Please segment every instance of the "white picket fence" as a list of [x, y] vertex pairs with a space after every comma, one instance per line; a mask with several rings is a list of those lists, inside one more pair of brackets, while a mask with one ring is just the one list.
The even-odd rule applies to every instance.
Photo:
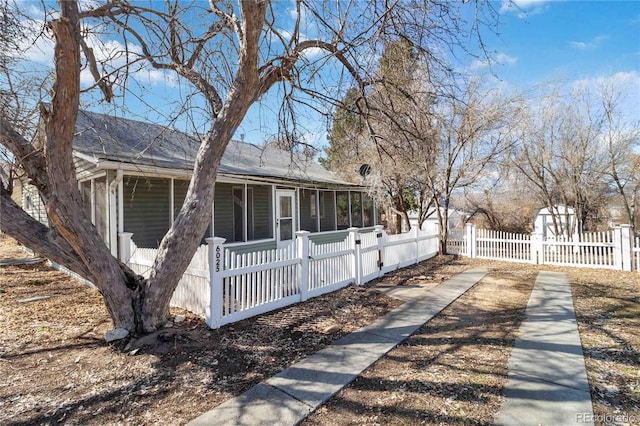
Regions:
[[482, 229], [478, 229], [472, 224], [467, 224], [463, 233], [453, 234], [455, 240], [447, 246], [452, 248], [455, 252], [468, 257], [517, 262], [593, 268], [601, 268], [631, 271], [633, 269], [640, 272], [640, 239], [633, 239], [630, 233], [630, 226], [624, 225], [607, 231], [575, 234], [570, 238], [564, 237], [543, 239], [541, 235], [533, 234], [515, 234]]
[[[214, 328], [273, 310], [342, 288], [353, 283], [360, 285], [379, 277], [390, 271], [423, 261], [436, 255], [438, 251], [438, 235], [436, 231], [422, 231], [415, 229], [409, 233], [397, 235], [387, 235], [381, 226], [375, 226], [372, 232], [350, 227], [345, 238], [338, 241], [323, 243], [312, 241], [308, 231], [297, 231], [295, 241], [285, 248], [238, 253], [238, 246], [225, 247], [223, 238], [207, 238], [208, 246], [201, 246], [181, 280], [171, 300], [171, 304], [204, 316], [210, 327]], [[121, 233], [120, 238], [123, 259], [139, 274], [147, 276], [157, 253], [156, 249], [142, 249], [135, 246], [130, 233]]]

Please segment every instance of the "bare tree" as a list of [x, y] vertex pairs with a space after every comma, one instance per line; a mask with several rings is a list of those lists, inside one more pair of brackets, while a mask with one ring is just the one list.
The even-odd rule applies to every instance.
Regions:
[[330, 168], [348, 177], [363, 164], [368, 164], [371, 172], [365, 181], [377, 198], [395, 217], [395, 228], [391, 230], [401, 234], [404, 222], [411, 228], [408, 213], [417, 209], [420, 226], [426, 217], [426, 210], [432, 203], [416, 165], [421, 162], [421, 167], [428, 167], [434, 157], [433, 152], [434, 137], [431, 127], [431, 119], [435, 87], [429, 81], [431, 64], [435, 66], [428, 55], [416, 48], [407, 39], [400, 39], [386, 44], [379, 61], [377, 73], [369, 91], [363, 97], [354, 89], [348, 92], [343, 105], [337, 110], [329, 137], [330, 146], [326, 151]]
[[494, 181], [484, 188], [467, 190], [463, 202], [457, 201], [457, 206], [464, 209], [469, 216], [469, 220], [473, 220], [475, 224], [485, 228], [504, 232], [525, 233], [531, 232], [534, 217], [540, 205], [536, 197], [530, 196], [533, 192], [530, 183], [519, 173], [514, 173], [506, 162], [499, 167]]
[[[523, 112], [528, 115], [523, 121], [520, 144], [514, 152], [512, 164], [534, 185], [536, 198], [553, 213], [552, 217], [555, 235], [563, 235], [570, 239], [577, 232], [583, 231], [588, 218], [600, 210], [604, 202], [605, 188], [602, 181], [607, 167], [607, 161], [602, 142], [604, 119], [602, 112], [596, 105], [592, 92], [584, 88], [575, 88], [563, 96], [556, 88], [550, 88], [544, 95], [542, 102], [535, 104], [532, 100]], [[570, 210], [565, 209], [560, 213], [559, 205], [574, 208], [575, 220], [570, 220]], [[564, 220], [558, 220], [561, 215], [565, 215]]]
[[440, 252], [445, 254], [448, 235], [448, 215], [454, 194], [474, 186], [479, 187], [491, 180], [496, 168], [506, 157], [515, 139], [510, 121], [514, 111], [520, 107], [518, 98], [509, 97], [484, 87], [477, 80], [460, 83], [453, 93], [438, 100], [434, 125], [436, 141], [435, 146], [435, 160], [432, 167], [424, 167], [424, 179], [431, 193], [433, 200], [437, 200], [438, 206], [436, 212], [440, 226]]
[[[55, 76], [50, 103], [40, 105], [42, 130], [32, 143], [5, 117], [0, 117], [0, 143], [12, 153], [40, 194], [47, 208], [50, 229], [38, 224], [14, 204], [3, 187], [0, 197], [3, 214], [2, 229], [26, 245], [94, 282], [104, 299], [115, 327], [125, 329], [133, 334], [150, 332], [162, 326], [168, 318], [170, 298], [189, 263], [206, 228], [213, 199], [213, 190], [220, 161], [227, 145], [251, 106], [274, 87], [278, 87], [288, 106], [297, 90], [303, 105], [311, 100], [330, 100], [343, 80], [365, 91], [370, 74], [366, 58], [378, 51], [385, 38], [407, 37], [426, 49], [435, 35], [445, 42], [455, 39], [457, 23], [439, 19], [452, 8], [447, 1], [386, 1], [321, 3], [298, 0], [293, 3], [293, 10], [283, 10], [283, 3], [249, 0], [196, 3], [186, 6], [176, 1], [144, 3], [108, 2], [98, 7], [80, 10], [77, 1], [59, 0], [59, 13], [47, 24], [55, 40]], [[196, 94], [204, 100], [207, 127], [199, 130], [201, 142], [185, 201], [175, 221], [160, 243], [157, 256], [148, 279], [138, 276], [111, 254], [83, 212], [72, 156], [74, 127], [80, 104], [80, 73], [85, 60], [105, 100], [110, 101], [119, 85], [127, 84], [126, 71], [143, 63], [163, 72], [171, 72], [190, 84]], [[104, 31], [120, 34], [126, 47], [122, 54], [127, 62], [122, 69], [112, 70], [100, 64], [84, 36], [97, 24]], [[327, 79], [317, 72], [320, 64], [335, 72]], [[293, 19], [285, 24], [279, 19], [293, 15]], [[466, 7], [482, 7], [483, 2]]]
[[634, 233], [638, 230], [640, 218], [639, 210], [640, 198], [640, 155], [636, 152], [640, 146], [640, 123], [627, 122], [622, 111], [622, 104], [624, 100], [624, 92], [622, 87], [617, 86], [611, 82], [605, 83], [600, 86], [600, 99], [604, 116], [604, 122], [603, 137], [605, 142], [608, 164], [605, 173], [621, 200], [622, 207]]

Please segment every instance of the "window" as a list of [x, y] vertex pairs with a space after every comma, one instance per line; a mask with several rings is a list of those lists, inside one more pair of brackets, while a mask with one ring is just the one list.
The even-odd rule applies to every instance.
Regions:
[[369, 196], [363, 193], [363, 227], [369, 227], [374, 225], [374, 208], [373, 199]]
[[350, 192], [351, 210], [351, 226], [356, 227], [363, 227], [362, 214], [362, 194], [358, 192]]
[[80, 185], [80, 191], [84, 213], [87, 218], [92, 221], [103, 240], [108, 243], [109, 239], [108, 230], [107, 208], [108, 209], [106, 197], [107, 198], [106, 177], [101, 177], [81, 182]]
[[230, 242], [239, 242], [273, 238], [273, 220], [271, 187], [264, 185], [254, 185], [232, 186], [228, 184], [217, 184], [215, 199], [215, 235], [224, 237]]
[[317, 192], [315, 191], [310, 191], [309, 204], [311, 218], [317, 218], [318, 211], [317, 204]]
[[336, 203], [337, 225], [337, 229], [346, 229], [350, 226], [349, 219], [349, 193], [346, 191], [342, 191], [340, 192], [336, 192]]
[[273, 238], [273, 220], [272, 197], [272, 190], [271, 186], [261, 185], [250, 185], [247, 187], [250, 210], [248, 217], [248, 226], [250, 229], [249, 239], [254, 240]]
[[300, 224], [300, 229], [311, 232], [318, 232], [318, 206], [317, 202], [318, 198], [316, 190], [304, 189], [299, 190], [300, 202], [300, 208], [299, 212]]
[[[133, 240], [139, 247], [156, 248], [168, 230], [171, 224], [170, 193], [170, 180], [161, 178], [146, 178], [138, 176], [126, 176], [123, 180], [123, 214], [125, 231], [133, 233]], [[95, 192], [99, 192], [98, 187]]]
[[320, 231], [331, 231], [336, 229], [335, 202], [335, 193], [332, 191], [320, 191], [319, 194], [320, 220]]
[[233, 218], [233, 241], [245, 241], [244, 234], [244, 187], [234, 187], [232, 192]]

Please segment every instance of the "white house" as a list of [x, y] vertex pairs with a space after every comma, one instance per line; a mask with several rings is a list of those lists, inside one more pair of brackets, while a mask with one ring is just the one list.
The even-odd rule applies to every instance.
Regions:
[[[113, 254], [117, 255], [117, 234], [129, 231], [138, 247], [155, 248], [169, 228], [185, 197], [199, 143], [194, 137], [159, 125], [80, 110], [77, 118], [73, 153], [80, 190], [87, 213]], [[268, 248], [292, 241], [298, 229], [313, 232], [344, 230], [350, 227], [371, 227], [376, 224], [375, 202], [362, 186], [341, 180], [312, 160], [269, 146], [257, 146], [232, 140], [224, 153], [215, 184], [215, 196], [210, 225], [204, 237], [223, 237], [230, 243], [250, 242]], [[47, 224], [46, 212], [34, 187], [26, 186], [23, 195], [23, 209], [36, 218]]]

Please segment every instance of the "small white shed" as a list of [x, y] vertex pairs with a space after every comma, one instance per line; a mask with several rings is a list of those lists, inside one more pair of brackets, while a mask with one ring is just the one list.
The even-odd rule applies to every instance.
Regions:
[[534, 219], [533, 228], [533, 233], [543, 235], [543, 239], [551, 238], [556, 239], [556, 230], [554, 226], [554, 216], [560, 234], [566, 235], [570, 232], [575, 233], [579, 231], [572, 228], [575, 223], [575, 212], [573, 208], [562, 205], [555, 205], [551, 210], [547, 207], [541, 208], [537, 213]]
[[[448, 211], [448, 219], [447, 221], [449, 229], [456, 229], [464, 227], [467, 215], [462, 211], [451, 208]], [[437, 212], [433, 211], [431, 215], [427, 218], [423, 224], [422, 230], [431, 229], [439, 229]], [[418, 211], [413, 211], [408, 214], [411, 227], [418, 227]], [[440, 208], [443, 214], [444, 214], [444, 209]]]

